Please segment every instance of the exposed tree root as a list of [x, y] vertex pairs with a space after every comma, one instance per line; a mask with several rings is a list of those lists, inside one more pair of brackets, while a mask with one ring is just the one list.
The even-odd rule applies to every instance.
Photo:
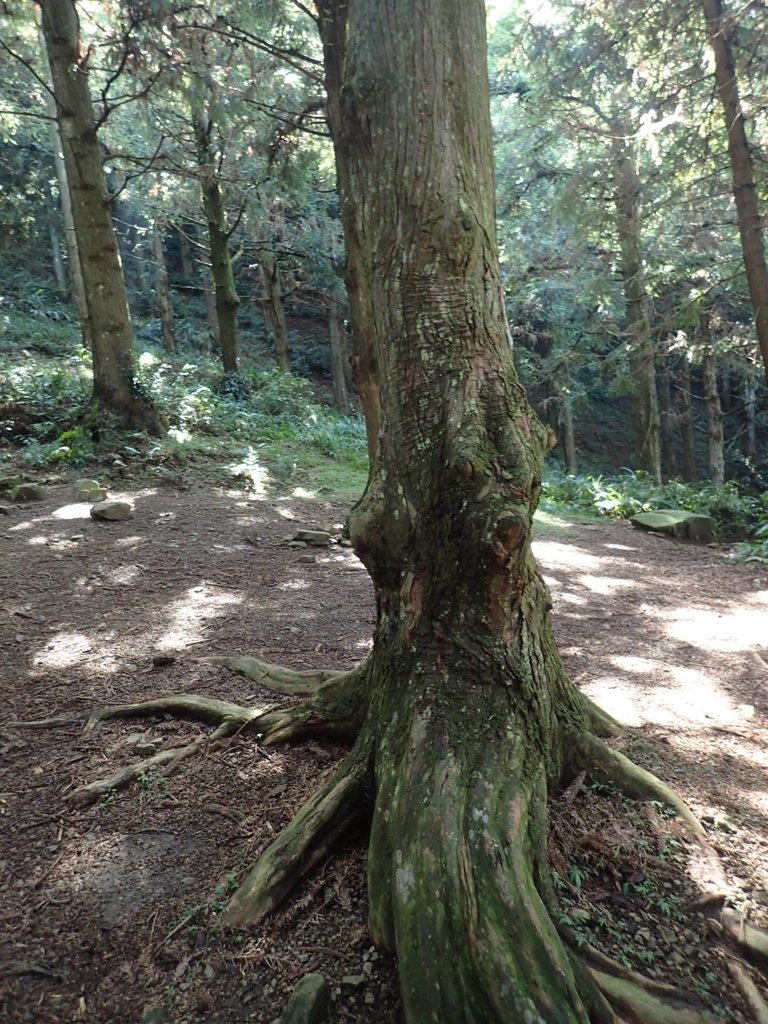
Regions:
[[[93, 730], [106, 720], [169, 714], [197, 719], [218, 726], [213, 733], [185, 746], [168, 749], [120, 770], [108, 777], [78, 788], [68, 795], [68, 801], [75, 806], [85, 806], [116, 790], [123, 788], [147, 771], [196, 754], [206, 746], [241, 730], [257, 734], [266, 745], [313, 735], [355, 739], [364, 720], [367, 698], [368, 661], [348, 672], [330, 672], [325, 670], [303, 674], [258, 662], [254, 659], [222, 659], [215, 661], [241, 671], [243, 660], [271, 679], [273, 689], [292, 683], [305, 687], [310, 680], [314, 689], [312, 697], [301, 704], [285, 710], [245, 706], [204, 696], [185, 694], [171, 695], [140, 702], [106, 707], [92, 714], [86, 722], [86, 730]], [[304, 680], [302, 684], [295, 683], [297, 678]]]
[[177, 694], [136, 703], [110, 706], [99, 710], [90, 716], [86, 724], [86, 730], [90, 731], [104, 721], [119, 718], [147, 717], [165, 713], [188, 717], [214, 724], [232, 722], [236, 728], [250, 724], [265, 714], [265, 708], [248, 708], [237, 704], [196, 695]]
[[622, 753], [609, 747], [600, 738], [583, 731], [573, 734], [569, 752], [569, 762], [574, 769], [585, 769], [590, 775], [613, 785], [628, 797], [657, 800], [675, 811], [697, 838], [701, 839], [706, 832], [698, 819], [678, 794], [657, 777], [634, 763]]
[[623, 1014], [629, 1014], [632, 1021], [640, 1021], [644, 1024], [717, 1024], [719, 1019], [702, 1008], [695, 1008], [690, 1005], [676, 1004], [669, 997], [662, 999], [644, 986], [639, 985], [625, 977], [619, 977], [592, 969], [590, 973], [600, 989], [616, 1009]]
[[754, 1017], [755, 1024], [768, 1024], [768, 1007], [758, 988], [742, 965], [733, 960], [729, 960], [728, 965], [734, 981], [741, 992]]
[[669, 1003], [684, 1006], [701, 1007], [700, 1001], [690, 993], [677, 987], [642, 975], [623, 966], [588, 943], [571, 943], [569, 936], [569, 943], [580, 958], [585, 961], [587, 968], [594, 974], [611, 976]]
[[84, 713], [78, 716], [62, 717], [56, 717], [45, 719], [26, 721], [13, 721], [5, 723], [5, 728], [10, 729], [52, 729], [64, 727], [77, 724], [81, 722], [87, 717]]
[[580, 693], [581, 702], [589, 730], [597, 736], [603, 738], [618, 737], [624, 735], [626, 730], [622, 724], [606, 712], [585, 695]]
[[261, 856], [254, 868], [230, 901], [223, 918], [224, 924], [241, 927], [256, 924], [272, 911], [313, 867], [332, 853], [339, 841], [359, 819], [367, 803], [366, 796], [370, 789], [369, 757], [356, 750], [345, 760], [337, 771], [307, 802], [295, 818]]
[[215, 656], [199, 659], [202, 663], [222, 666], [255, 682], [261, 686], [281, 693], [297, 696], [309, 696], [315, 693], [320, 685], [343, 676], [347, 673], [329, 669], [302, 671], [295, 671], [267, 663], [248, 656]]
[[190, 744], [165, 750], [143, 760], [127, 766], [110, 776], [79, 788], [67, 795], [68, 802], [77, 807], [83, 807], [95, 802], [105, 795], [125, 787], [131, 782], [153, 768], [159, 768], [174, 761], [178, 761], [198, 753], [204, 748], [234, 733], [240, 727], [238, 722], [230, 719], [224, 722], [212, 733], [201, 738]]
[[741, 916], [726, 907], [720, 914], [720, 918], [727, 936], [747, 958], [763, 967], [768, 967], [768, 933], [747, 923]]

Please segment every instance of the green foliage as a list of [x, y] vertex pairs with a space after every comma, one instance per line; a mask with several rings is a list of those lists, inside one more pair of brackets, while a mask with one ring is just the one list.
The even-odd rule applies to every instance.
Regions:
[[721, 489], [707, 483], [693, 485], [674, 480], [658, 485], [647, 474], [625, 470], [617, 476], [568, 475], [554, 466], [549, 466], [543, 485], [541, 506], [546, 511], [563, 513], [584, 512], [613, 517], [623, 518], [654, 509], [675, 508], [711, 516], [715, 522], [715, 535], [720, 539], [749, 536], [768, 519], [768, 495], [759, 495], [741, 490], [736, 484], [728, 482]]
[[749, 563], [761, 563], [768, 564], [768, 521], [755, 530], [753, 538], [747, 541], [737, 544], [732, 555], [734, 561]]

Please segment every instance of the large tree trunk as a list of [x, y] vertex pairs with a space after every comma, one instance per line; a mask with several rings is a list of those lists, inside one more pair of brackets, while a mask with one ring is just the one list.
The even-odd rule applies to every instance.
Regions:
[[83, 63], [80, 42], [77, 10], [72, 0], [45, 0], [42, 4], [42, 24], [56, 101], [57, 112], [88, 311], [89, 334], [92, 344], [95, 401], [103, 410], [117, 415], [136, 428], [161, 433], [162, 427], [158, 415], [135, 384], [133, 340], [125, 287], [113, 225], [88, 85], [87, 66]]
[[756, 330], [767, 382], [768, 378], [768, 266], [752, 157], [746, 133], [744, 115], [741, 103], [734, 54], [735, 23], [725, 16], [722, 0], [702, 0], [709, 39], [715, 58], [715, 76], [724, 116], [731, 168], [734, 200], [736, 205], [743, 258], [755, 321]]
[[262, 290], [262, 304], [265, 320], [273, 339], [277, 366], [284, 373], [291, 373], [291, 351], [288, 336], [279, 265], [274, 256], [264, 255], [259, 267]]
[[629, 343], [628, 353], [633, 387], [633, 416], [637, 465], [657, 482], [661, 479], [660, 424], [656, 387], [653, 343], [647, 314], [647, 298], [642, 258], [640, 201], [641, 186], [635, 163], [636, 159], [629, 129], [621, 120], [616, 120], [613, 127], [612, 147], [614, 168], [615, 202], [621, 254], [621, 271], [623, 282]]
[[369, 861], [370, 927], [375, 942], [397, 952], [406, 1020], [486, 1024], [542, 1018], [551, 1024], [589, 1019], [576, 973], [547, 912], [545, 801], [548, 784], [560, 777], [567, 731], [583, 721], [582, 699], [566, 678], [551, 635], [548, 594], [531, 555], [530, 527], [540, 488], [543, 456], [552, 439], [529, 406], [515, 375], [495, 242], [493, 163], [485, 66], [484, 8], [480, 2], [429, 0], [400, 10], [397, 0], [360, 0], [348, 6], [336, 1], [321, 4], [321, 20], [347, 250], [355, 358], [362, 377], [362, 402], [375, 447], [367, 491], [349, 518], [352, 542], [374, 581], [379, 614], [369, 678], [370, 702], [358, 749], [372, 751], [376, 791]]
[[197, 158], [203, 207], [207, 223], [215, 301], [219, 346], [225, 374], [238, 374], [240, 367], [240, 336], [237, 314], [240, 302], [235, 283], [229, 250], [224, 203], [215, 171], [216, 158], [211, 137], [213, 124], [198, 106], [191, 112], [197, 152]]
[[328, 302], [328, 327], [331, 371], [335, 406], [342, 412], [346, 414], [350, 413], [350, 407], [346, 375], [347, 356], [345, 342], [345, 334], [338, 300], [332, 297]]

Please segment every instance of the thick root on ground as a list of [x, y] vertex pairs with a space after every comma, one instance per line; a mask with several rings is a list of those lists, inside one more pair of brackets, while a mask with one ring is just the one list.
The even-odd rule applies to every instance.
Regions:
[[316, 692], [320, 685], [333, 679], [337, 679], [347, 673], [329, 669], [302, 671], [295, 671], [246, 656], [215, 656], [199, 659], [202, 663], [221, 666], [247, 678], [266, 688], [285, 694], [299, 696], [310, 696]]
[[735, 961], [729, 960], [728, 965], [734, 981], [744, 997], [753, 1015], [756, 1024], [768, 1024], [768, 1006], [759, 990], [743, 966]]
[[[141, 702], [107, 707], [92, 714], [86, 724], [86, 730], [92, 730], [107, 720], [169, 714], [192, 718], [217, 725], [213, 733], [191, 744], [163, 751], [135, 764], [125, 767], [108, 777], [77, 789], [67, 796], [73, 806], [85, 806], [112, 792], [124, 787], [147, 771], [193, 755], [211, 743], [242, 730], [257, 734], [266, 745], [312, 735], [321, 735], [339, 738], [356, 738], [365, 714], [366, 702], [367, 662], [349, 672], [331, 673], [330, 677], [319, 683], [313, 696], [302, 704], [285, 710], [270, 710], [266, 708], [245, 706], [202, 696], [185, 694], [165, 696]], [[268, 666], [278, 674], [281, 670], [274, 666]], [[297, 675], [285, 669], [287, 675]], [[312, 675], [328, 675], [323, 672]]]
[[653, 774], [635, 764], [622, 753], [609, 747], [600, 739], [590, 733], [581, 731], [572, 735], [569, 747], [569, 761], [574, 771], [585, 769], [590, 776], [613, 785], [628, 797], [656, 800], [675, 811], [695, 836], [700, 838], [704, 836], [704, 829], [698, 819], [678, 794]]
[[208, 746], [234, 733], [240, 727], [238, 721], [228, 720], [223, 723], [212, 733], [190, 744], [165, 750], [141, 761], [124, 767], [112, 775], [79, 788], [67, 795], [67, 802], [76, 807], [84, 807], [109, 794], [125, 787], [151, 769], [158, 769], [174, 761], [178, 761], [198, 753]]
[[232, 898], [223, 917], [223, 924], [242, 927], [256, 924], [272, 911], [314, 866], [331, 854], [341, 839], [359, 819], [366, 805], [370, 786], [369, 758], [357, 750], [349, 756], [326, 784], [312, 796], [295, 818], [261, 856], [253, 870]]
[[630, 1020], [640, 1021], [644, 1024], [717, 1024], [718, 1018], [704, 1009], [678, 1002], [670, 997], [663, 999], [648, 989], [626, 978], [604, 973], [593, 969], [591, 973], [598, 986], [618, 1012], [622, 1014], [622, 1020], [628, 1013]]
[[742, 917], [726, 907], [720, 914], [720, 918], [727, 936], [744, 955], [753, 962], [764, 968], [768, 967], [768, 933], [747, 923]]
[[103, 721], [120, 718], [132, 718], [147, 717], [166, 713], [195, 719], [214, 724], [231, 722], [240, 727], [248, 725], [264, 715], [266, 709], [258, 708], [250, 708], [228, 702], [196, 695], [178, 694], [131, 704], [115, 705], [101, 709], [90, 716], [86, 724], [86, 730], [93, 730]]

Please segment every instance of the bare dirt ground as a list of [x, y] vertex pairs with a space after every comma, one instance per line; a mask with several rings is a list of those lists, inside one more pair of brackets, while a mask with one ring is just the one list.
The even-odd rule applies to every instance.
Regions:
[[[96, 522], [61, 483], [41, 502], [13, 509], [0, 519], [0, 898], [0, 1017], [10, 1022], [172, 1022], [199, 1024], [275, 1021], [296, 979], [311, 971], [322, 971], [332, 984], [332, 1021], [391, 1024], [399, 1019], [395, 966], [372, 948], [366, 929], [364, 836], [356, 839], [312, 876], [291, 901], [255, 933], [221, 934], [215, 916], [247, 867], [333, 767], [342, 751], [320, 742], [266, 749], [241, 736], [81, 811], [67, 808], [66, 793], [135, 759], [135, 745], [155, 738], [167, 746], [199, 736], [205, 727], [181, 720], [115, 721], [87, 734], [76, 719], [96, 707], [181, 691], [247, 702], [280, 702], [255, 684], [197, 660], [210, 655], [246, 654], [295, 668], [354, 666], [370, 648], [375, 609], [367, 576], [350, 549], [295, 550], [284, 541], [295, 528], [342, 523], [346, 508], [292, 497], [254, 501], [239, 493], [157, 487], [111, 495], [135, 500], [135, 518], [124, 522]], [[757, 568], [731, 565], [723, 549], [688, 546], [637, 533], [626, 524], [574, 525], [554, 522], [537, 542], [537, 554], [554, 595], [556, 632], [566, 664], [581, 687], [631, 728], [627, 752], [676, 787], [706, 823], [727, 867], [731, 904], [760, 921], [768, 891], [768, 589]], [[601, 794], [586, 790], [552, 826], [563, 895], [605, 949], [660, 978], [687, 979], [729, 1020], [750, 1019], [726, 982], [727, 973], [701, 916], [692, 933], [681, 906], [694, 892], [675, 872], [684, 843], [655, 811], [628, 834], [619, 801], [606, 819], [594, 807]], [[74, 720], [53, 729], [16, 728], [11, 723], [55, 717]], [[622, 848], [635, 873], [622, 875], [610, 852]], [[633, 923], [629, 931], [615, 931], [619, 910]], [[151, 657], [162, 650], [176, 659], [155, 667]]]

